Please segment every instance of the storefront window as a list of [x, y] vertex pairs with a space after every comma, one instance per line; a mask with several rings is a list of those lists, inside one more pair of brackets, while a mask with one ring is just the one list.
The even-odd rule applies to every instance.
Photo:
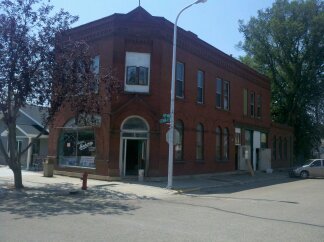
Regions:
[[95, 168], [95, 161], [96, 147], [94, 129], [85, 127], [80, 127], [76, 125], [71, 125], [70, 121], [63, 129], [60, 136], [59, 145], [59, 165], [67, 167], [76, 167]]

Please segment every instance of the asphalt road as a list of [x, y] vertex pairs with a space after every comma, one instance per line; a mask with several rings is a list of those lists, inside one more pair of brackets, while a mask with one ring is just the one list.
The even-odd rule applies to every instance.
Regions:
[[159, 197], [139, 196], [130, 193], [120, 192], [104, 187], [84, 193], [69, 194], [67, 189], [59, 191], [50, 186], [44, 187], [31, 188], [26, 192], [8, 192], [0, 194], [0, 241], [121, 241], [259, 241], [319, 241], [324, 242], [324, 179], [312, 179], [302, 180], [288, 178], [274, 185], [264, 184], [246, 184], [204, 189], [197, 191], [193, 194], [170, 194]]

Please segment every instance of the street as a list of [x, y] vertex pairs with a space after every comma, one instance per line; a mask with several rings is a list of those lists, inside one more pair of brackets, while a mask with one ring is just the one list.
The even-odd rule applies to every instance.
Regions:
[[[179, 194], [159, 187], [131, 184], [122, 184], [118, 182], [102, 182], [93, 181], [93, 185], [88, 191], [71, 193], [76, 188], [70, 181], [80, 182], [73, 178], [66, 178], [68, 182], [54, 183], [48, 185], [36, 184], [21, 192], [12, 191], [8, 189], [0, 190], [0, 241], [176, 241], [324, 241], [324, 206], [323, 179], [310, 179], [304, 180], [282, 177], [276, 182], [262, 181], [245, 184], [230, 184], [226, 186], [208, 187]], [[5, 179], [0, 178], [1, 185]]]

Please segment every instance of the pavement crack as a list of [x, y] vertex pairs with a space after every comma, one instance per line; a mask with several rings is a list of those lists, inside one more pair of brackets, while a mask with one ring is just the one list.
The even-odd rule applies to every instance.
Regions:
[[294, 224], [302, 225], [320, 228], [324, 228], [324, 225], [313, 224], [305, 222], [296, 221], [280, 219], [263, 217], [262, 216], [252, 215], [240, 212], [237, 212], [233, 211], [210, 206], [193, 204], [193, 203], [178, 202], [172, 201], [167, 201], [163, 200], [168, 203], [181, 205], [185, 205], [193, 207], [205, 208], [214, 210], [225, 213], [237, 215], [256, 219], [272, 221], [279, 222]]

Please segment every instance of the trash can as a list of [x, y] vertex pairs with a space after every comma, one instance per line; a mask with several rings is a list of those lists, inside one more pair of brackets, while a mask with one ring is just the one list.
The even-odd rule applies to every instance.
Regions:
[[138, 172], [138, 180], [139, 182], [143, 182], [144, 180], [144, 169], [139, 169]]
[[53, 177], [54, 164], [53, 163], [52, 159], [46, 158], [45, 162], [43, 162], [43, 173], [44, 177]]

